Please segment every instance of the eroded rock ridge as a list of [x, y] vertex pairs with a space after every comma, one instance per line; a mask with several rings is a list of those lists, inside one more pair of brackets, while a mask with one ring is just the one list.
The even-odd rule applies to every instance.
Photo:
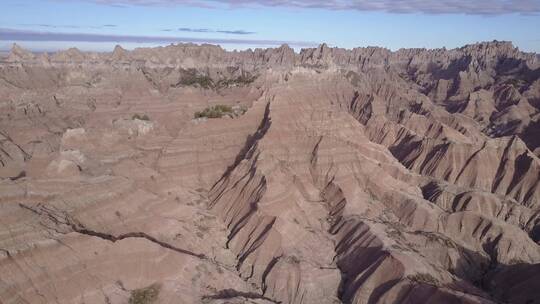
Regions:
[[493, 41], [450, 50], [409, 49], [396, 51], [373, 47], [348, 50], [323, 46], [295, 53], [290, 47], [228, 52], [217, 46], [185, 44], [129, 51], [117, 46], [112, 53], [90, 53], [72, 49], [51, 54], [36, 54], [15, 45], [9, 55], [0, 59], [0, 303], [127, 303], [148, 291], [160, 303], [540, 303], [540, 56], [520, 51], [510, 43]]

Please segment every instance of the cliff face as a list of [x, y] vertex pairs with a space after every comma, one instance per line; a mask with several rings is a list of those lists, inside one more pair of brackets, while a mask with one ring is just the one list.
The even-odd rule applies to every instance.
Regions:
[[536, 54], [523, 53], [506, 42], [488, 42], [450, 50], [409, 49], [393, 52], [380, 48], [337, 49], [323, 45], [296, 53], [289, 47], [228, 52], [216, 46], [177, 45], [127, 51], [118, 46], [112, 53], [87, 53], [72, 49], [52, 54], [34, 54], [16, 46], [0, 63], [0, 303], [125, 303], [144, 292], [153, 291], [160, 303], [536, 303], [540, 299], [538, 269], [540, 261], [540, 60]]

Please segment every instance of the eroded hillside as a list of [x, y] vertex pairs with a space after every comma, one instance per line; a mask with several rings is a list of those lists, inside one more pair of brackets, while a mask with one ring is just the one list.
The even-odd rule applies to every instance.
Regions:
[[118, 47], [111, 53], [86, 53], [71, 49], [53, 54], [34, 54], [17, 46], [0, 62], [0, 303], [134, 303], [141, 299], [165, 303], [540, 303], [540, 57], [521, 52], [507, 42], [489, 42], [451, 50], [410, 49], [393, 52], [380, 48], [337, 49], [324, 46], [295, 53], [290, 47], [229, 53], [216, 46], [177, 45], [128, 51]]

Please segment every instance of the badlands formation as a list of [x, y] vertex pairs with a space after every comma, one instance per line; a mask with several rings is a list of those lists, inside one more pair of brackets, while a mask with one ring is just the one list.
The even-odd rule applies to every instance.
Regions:
[[[394, 52], [381, 48], [337, 49], [323, 45], [296, 53], [289, 47], [228, 52], [216, 46], [183, 44], [127, 51], [117, 46], [112, 53], [87, 53], [72, 49], [51, 54], [34, 54], [16, 45], [0, 62], [0, 303], [451, 303], [540, 303], [540, 56], [521, 52], [510, 43], [493, 41], [450, 50], [405, 49]], [[236, 112], [207, 118], [204, 109], [219, 106]]]

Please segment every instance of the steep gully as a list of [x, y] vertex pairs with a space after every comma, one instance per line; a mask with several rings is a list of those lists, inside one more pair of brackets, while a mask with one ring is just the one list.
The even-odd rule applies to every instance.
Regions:
[[[416, 142], [417, 138], [409, 134], [397, 139], [394, 144], [388, 147], [395, 157], [410, 170], [417, 170], [422, 174], [431, 175], [437, 180], [438, 178], [458, 184], [460, 178], [473, 161], [486, 147], [487, 141], [483, 142], [482, 146], [475, 151], [473, 150], [458, 171], [457, 176], [450, 180], [449, 174], [442, 176], [430, 173], [430, 171], [424, 169], [429, 162], [438, 162], [449, 149], [450, 143], [442, 144], [430, 151], [426, 147], [420, 151], [427, 150], [428, 155], [424, 157], [420, 155], [410, 157], [411, 153], [419, 147], [410, 147], [414, 145], [424, 145], [423, 141]], [[524, 191], [514, 191], [523, 179], [522, 172], [528, 172], [533, 157], [526, 151], [514, 158], [510, 152], [517, 137], [513, 136], [506, 146], [491, 187], [488, 191], [512, 195], [512, 192], [526, 193], [526, 195], [514, 196], [515, 199], [522, 202], [523, 206], [517, 206], [513, 208], [528, 210], [528, 202], [538, 185], [538, 181]], [[489, 256], [489, 261], [487, 267], [480, 267], [479, 274], [472, 283], [490, 293], [495, 292], [489, 284], [489, 279], [497, 269], [506, 265], [499, 261], [496, 252], [503, 235], [499, 234], [496, 238], [484, 244], [484, 249]], [[366, 99], [359, 106], [359, 95], [356, 91], [354, 96], [348, 107], [349, 112], [363, 125], [373, 129], [368, 123], [371, 117], [373, 97]], [[440, 193], [437, 189], [436, 182], [430, 182], [423, 188], [424, 198], [436, 204], [436, 200]], [[538, 214], [531, 214], [530, 218], [525, 220], [526, 224], [522, 227], [534, 241], [538, 240], [535, 233], [538, 229], [533, 222]], [[501, 181], [509, 178], [504, 175], [513, 175], [506, 189], [498, 191]], [[501, 206], [496, 216], [506, 221], [511, 215], [509, 211], [505, 214], [500, 214], [505, 209]], [[456, 207], [464, 195], [457, 195], [453, 203], [453, 212], [459, 211]], [[483, 238], [491, 228], [493, 224], [489, 224], [483, 229], [481, 238]], [[508, 163], [515, 164], [515, 173], [508, 169]], [[416, 162], [422, 163], [418, 170], [414, 166]], [[461, 182], [464, 187], [475, 187]], [[481, 226], [479, 224], [472, 234]], [[461, 277], [467, 281], [471, 278]], [[372, 141], [378, 141], [373, 136]], [[413, 108], [410, 112], [417, 112]], [[432, 164], [431, 168], [438, 167]], [[402, 131], [402, 135], [408, 133]]]

